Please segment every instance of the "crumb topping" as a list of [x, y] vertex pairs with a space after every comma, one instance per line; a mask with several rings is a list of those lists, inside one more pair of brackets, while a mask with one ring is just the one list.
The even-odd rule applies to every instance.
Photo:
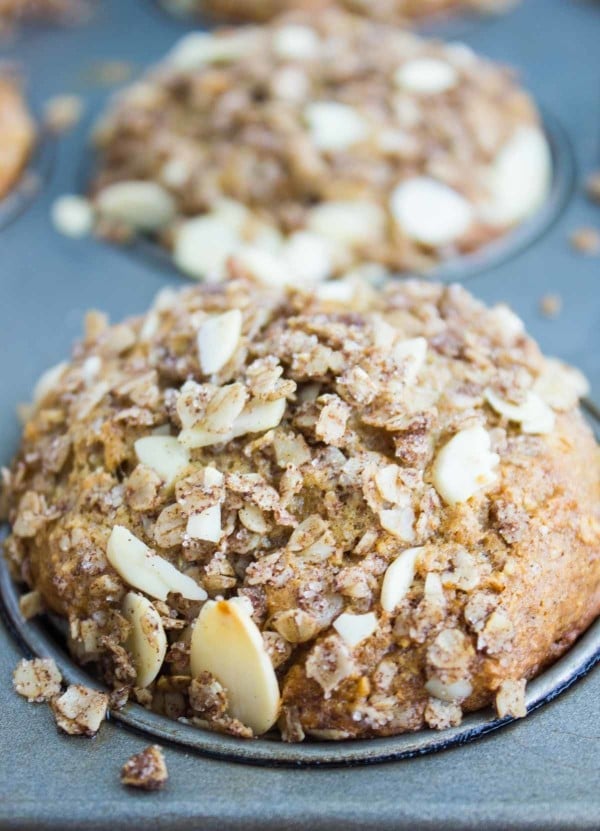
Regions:
[[[286, 739], [380, 735], [458, 724], [461, 713], [496, 701], [499, 712], [520, 713], [513, 680], [530, 678], [597, 615], [600, 579], [599, 451], [577, 408], [587, 386], [579, 372], [541, 354], [516, 317], [503, 306], [487, 309], [462, 288], [415, 281], [391, 283], [375, 293], [364, 281], [346, 280], [347, 299], [321, 298], [319, 292], [261, 288], [242, 278], [224, 283], [161, 293], [146, 316], [111, 326], [92, 313], [71, 361], [45, 375], [38, 388], [19, 454], [5, 476], [4, 498], [12, 528], [4, 549], [14, 574], [40, 595], [34, 600], [68, 619], [70, 648], [80, 662], [94, 664], [108, 682], [120, 707], [129, 696], [160, 713], [243, 737], [262, 733], [277, 722]], [[107, 696], [75, 686], [52, 702], [59, 725], [68, 732], [93, 734], [106, 713]], [[34, 698], [44, 694], [29, 666], [18, 684]]]

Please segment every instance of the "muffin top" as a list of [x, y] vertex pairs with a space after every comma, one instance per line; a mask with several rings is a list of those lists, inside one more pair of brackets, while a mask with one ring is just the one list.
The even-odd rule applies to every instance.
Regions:
[[506, 70], [481, 58], [461, 43], [444, 45], [332, 9], [317, 16], [299, 12], [262, 26], [189, 34], [181, 40], [157, 68], [119, 96], [96, 131], [100, 165], [93, 187], [101, 232], [118, 237], [135, 229], [156, 234], [172, 249], [176, 265], [193, 277], [220, 280], [232, 254], [253, 277], [269, 284], [285, 273], [289, 282], [303, 284], [346, 273], [357, 264], [371, 263], [393, 271], [423, 271], [445, 259], [477, 249], [525, 219], [544, 201], [551, 176], [550, 155], [534, 104]]
[[98, 313], [91, 314], [72, 360], [51, 370], [39, 382], [18, 455], [5, 477], [4, 497], [12, 528], [5, 550], [16, 576], [40, 591], [48, 607], [69, 619], [70, 648], [82, 662], [96, 661], [107, 680], [156, 710], [242, 735], [263, 733], [279, 718], [284, 738], [382, 735], [420, 727], [457, 724], [463, 711], [497, 700], [498, 712], [522, 714], [524, 681], [562, 651], [600, 609], [598, 449], [577, 408], [587, 382], [578, 372], [543, 356], [508, 307], [486, 308], [461, 288], [417, 281], [389, 284], [378, 293], [360, 279], [321, 284], [316, 291], [264, 288], [242, 278], [219, 284], [161, 293], [147, 315], [112, 326]]

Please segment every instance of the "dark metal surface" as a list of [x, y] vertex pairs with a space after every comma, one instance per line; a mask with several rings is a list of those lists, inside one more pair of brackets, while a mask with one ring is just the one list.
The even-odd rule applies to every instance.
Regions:
[[[307, 829], [323, 831], [342, 829], [596, 829], [600, 826], [599, 673], [597, 668], [545, 708], [476, 742], [436, 754], [368, 767], [290, 769], [247, 766], [205, 757], [164, 739], [171, 779], [164, 793], [128, 793], [119, 786], [118, 770], [127, 757], [148, 744], [151, 738], [114, 722], [106, 725], [94, 741], [58, 735], [47, 707], [30, 705], [10, 691], [10, 675], [24, 647], [0, 625], [0, 827], [9, 829], [117, 829], [150, 825], [157, 829]], [[2, 408], [0, 412], [0, 463], [7, 464], [19, 438], [14, 406], [27, 398], [36, 378], [48, 365], [64, 358], [81, 329], [82, 314], [89, 307], [103, 308], [115, 319], [145, 310], [155, 292], [175, 277], [150, 257], [136, 257], [92, 240], [73, 241], [58, 236], [49, 225], [49, 209], [55, 196], [78, 189], [78, 174], [86, 157], [85, 134], [111, 91], [92, 84], [90, 68], [103, 60], [128, 59], [139, 69], [157, 60], [186, 26], [160, 12], [151, 0], [102, 0], [90, 25], [70, 30], [42, 29], [23, 31], [1, 54], [24, 65], [33, 104], [38, 109], [49, 96], [69, 91], [86, 95], [86, 121], [60, 144], [51, 177], [26, 211], [0, 230], [0, 358], [2, 369]], [[600, 260], [573, 253], [566, 238], [577, 227], [600, 224], [600, 211], [582, 197], [581, 176], [600, 166], [600, 60], [600, 9], [594, 0], [525, 0], [511, 15], [461, 28], [457, 21], [446, 29], [450, 37], [460, 36], [485, 55], [516, 66], [546, 112], [562, 127], [573, 150], [579, 178], [577, 189], [565, 191], [566, 209], [554, 217], [554, 224], [506, 259], [489, 262], [469, 281], [469, 289], [487, 302], [509, 301], [545, 350], [581, 366], [592, 382], [594, 400], [600, 400]], [[574, 675], [594, 654], [598, 623], [558, 665], [530, 688], [531, 706]], [[560, 293], [564, 311], [555, 321], [539, 314], [541, 296]], [[328, 744], [323, 750], [330, 762], [338, 746]]]

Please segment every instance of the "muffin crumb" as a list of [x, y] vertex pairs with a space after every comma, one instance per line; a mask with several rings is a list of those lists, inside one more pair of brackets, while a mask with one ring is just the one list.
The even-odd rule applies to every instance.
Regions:
[[31, 660], [23, 659], [19, 662], [13, 674], [13, 687], [18, 694], [26, 698], [30, 702], [38, 702], [48, 701], [60, 693], [62, 677], [53, 659], [41, 659], [37, 658]]
[[161, 746], [157, 745], [151, 745], [139, 753], [135, 754], [126, 761], [121, 770], [121, 782], [124, 786], [150, 791], [158, 790], [164, 787], [168, 779], [168, 772]]

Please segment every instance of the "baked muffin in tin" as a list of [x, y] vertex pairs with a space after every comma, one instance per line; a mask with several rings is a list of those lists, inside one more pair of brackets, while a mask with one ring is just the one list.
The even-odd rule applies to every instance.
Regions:
[[284, 273], [296, 284], [344, 274], [358, 264], [370, 263], [393, 272], [423, 272], [450, 258], [479, 249], [526, 220], [545, 201], [552, 175], [551, 155], [535, 105], [509, 71], [474, 54], [467, 46], [425, 40], [402, 30], [330, 10], [318, 16], [302, 13], [281, 17], [267, 25], [189, 34], [145, 77], [119, 96], [97, 128], [98, 167], [92, 190], [101, 233], [121, 239], [136, 230], [153, 234], [172, 250], [176, 264], [190, 276], [218, 281], [232, 252], [265, 283]]
[[115, 703], [130, 697], [162, 714], [240, 736], [258, 735], [278, 726], [284, 739], [373, 737], [459, 724], [464, 713], [494, 703], [500, 715], [523, 716], [525, 683], [562, 654], [600, 612], [600, 468], [598, 447], [577, 405], [587, 386], [581, 373], [543, 355], [507, 306], [485, 307], [461, 288], [420, 281], [390, 282], [378, 292], [356, 277], [305, 289], [258, 286], [240, 264], [232, 260], [233, 278], [220, 284], [162, 291], [147, 315], [110, 326], [104, 316], [92, 313], [72, 358], [40, 379], [17, 457], [4, 475], [4, 506], [12, 528], [4, 549], [14, 576], [40, 594], [46, 608], [68, 620], [69, 645], [77, 661], [94, 666], [115, 690]]

